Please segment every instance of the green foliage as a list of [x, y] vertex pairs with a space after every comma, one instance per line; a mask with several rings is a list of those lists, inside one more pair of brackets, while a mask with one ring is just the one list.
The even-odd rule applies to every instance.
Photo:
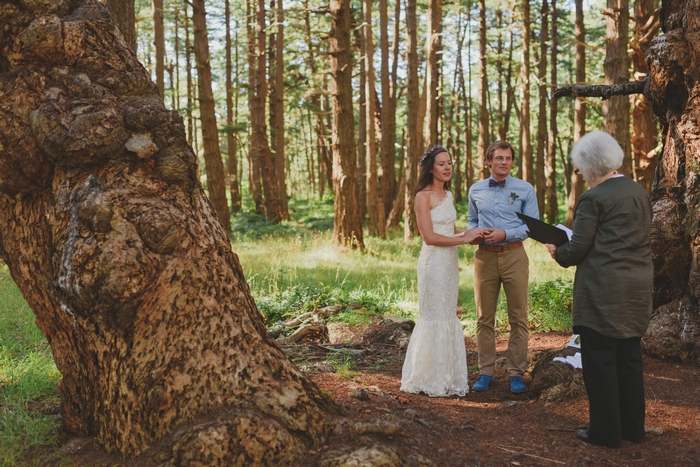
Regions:
[[[368, 323], [374, 315], [392, 314], [417, 319], [416, 263], [420, 248], [420, 241], [404, 242], [400, 235], [384, 240], [368, 236], [365, 252], [341, 250], [331, 246], [329, 233], [304, 236], [266, 238], [253, 241], [234, 242], [234, 249], [240, 257], [253, 295], [268, 327], [314, 308], [340, 304], [347, 307], [331, 320], [356, 325]], [[570, 308], [573, 270], [560, 268], [549, 256], [543, 246], [529, 240], [526, 245], [530, 259], [530, 326], [533, 331], [571, 330]], [[475, 247], [459, 248], [460, 263], [459, 302], [463, 309], [462, 317], [466, 334], [474, 334], [476, 326], [476, 311], [473, 295], [473, 255]], [[507, 332], [508, 324], [505, 298], [502, 293], [497, 310], [497, 326], [500, 332]]]
[[[528, 322], [531, 332], [568, 331], [572, 329], [572, 316], [571, 312], [573, 283], [572, 279], [564, 279], [558, 278], [540, 283], [535, 282], [530, 284], [528, 295]], [[501, 290], [496, 312], [496, 323], [495, 327], [498, 333], [505, 334], [509, 332], [506, 295]], [[476, 329], [476, 312], [467, 314], [463, 318], [468, 324], [465, 330], [467, 334], [474, 334]]]
[[346, 308], [328, 320], [332, 322], [340, 322], [354, 325], [367, 324], [371, 322], [371, 317], [384, 314], [386, 310], [390, 309], [392, 304], [390, 300], [374, 291], [370, 291], [361, 289], [347, 290], [343, 288], [334, 288], [328, 285], [320, 285], [300, 284], [275, 293], [257, 298], [256, 302], [267, 326], [272, 326], [277, 322], [282, 321], [311, 310], [333, 305], [342, 305]]
[[272, 236], [306, 235], [309, 231], [298, 227], [288, 222], [282, 222], [278, 224], [271, 223], [264, 215], [251, 211], [246, 210], [235, 214], [232, 218], [232, 232], [234, 237], [249, 240], [254, 240]]
[[10, 277], [6, 266], [0, 266], [0, 429], [2, 433], [0, 437], [0, 466], [20, 465], [27, 454], [36, 451], [38, 446], [48, 443], [57, 444], [59, 420], [52, 409], [58, 406], [57, 386], [60, 378], [47, 342], [34, 323], [34, 317], [20, 293]]
[[313, 199], [301, 199], [290, 202], [289, 208], [290, 210], [290, 215], [297, 225], [303, 226], [313, 231], [321, 232], [333, 230], [334, 214], [334, 202], [332, 196], [328, 195], [321, 200]]
[[322, 200], [311, 199], [289, 200], [290, 221], [284, 221], [274, 225], [262, 214], [256, 212], [251, 204], [243, 210], [233, 215], [231, 219], [233, 236], [238, 239], [251, 240], [256, 240], [268, 237], [277, 237], [290, 236], [305, 237], [309, 236], [314, 232], [324, 232], [331, 231], [333, 227], [333, 198], [327, 197]]
[[358, 374], [358, 365], [351, 353], [346, 349], [340, 349], [329, 354], [327, 359], [333, 366], [338, 377], [342, 379], [349, 379]]
[[266, 325], [270, 326], [278, 321], [282, 321], [302, 313], [333, 304], [343, 304], [347, 303], [342, 289], [333, 289], [329, 286], [317, 286], [306, 284], [300, 284], [275, 293], [257, 298], [256, 302], [259, 310], [262, 314], [265, 321]]
[[529, 326], [534, 331], [542, 332], [556, 330], [568, 330], [572, 328], [572, 303], [573, 281], [559, 278], [554, 280], [536, 284], [530, 286], [528, 303], [529, 307]]

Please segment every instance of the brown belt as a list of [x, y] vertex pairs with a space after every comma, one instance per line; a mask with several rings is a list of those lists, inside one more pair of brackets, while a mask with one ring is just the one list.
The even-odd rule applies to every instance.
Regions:
[[523, 247], [523, 242], [516, 242], [501, 246], [493, 246], [481, 244], [479, 245], [479, 249], [484, 250], [491, 252], [500, 252], [507, 251], [518, 248]]

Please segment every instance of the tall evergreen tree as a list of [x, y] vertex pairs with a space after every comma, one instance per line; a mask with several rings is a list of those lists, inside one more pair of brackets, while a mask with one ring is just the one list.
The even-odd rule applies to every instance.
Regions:
[[[628, 54], [629, 0], [607, 0], [607, 7], [605, 11], [606, 33], [606, 55], [604, 69], [606, 85], [625, 83], [629, 81], [629, 75], [630, 59]], [[630, 101], [628, 96], [614, 96], [603, 101], [603, 107], [604, 129], [616, 139], [622, 148], [625, 154], [620, 172], [629, 176], [633, 176], [633, 165], [631, 156], [630, 133]]]
[[211, 79], [210, 56], [209, 51], [204, 0], [193, 0], [194, 50], [197, 67], [200, 110], [200, 117], [202, 124], [202, 135], [207, 185], [209, 197], [221, 223], [227, 232], [231, 232], [230, 215], [226, 195], [225, 171], [220, 150], [218, 134], [218, 127], [216, 118]]
[[479, 61], [479, 116], [477, 149], [481, 179], [487, 178], [490, 174], [490, 170], [485, 157], [486, 150], [490, 143], [488, 99], [487, 48], [486, 25], [486, 9], [485, 0], [478, 0], [479, 14], [479, 48], [480, 52]]
[[349, 0], [330, 0], [331, 30], [329, 35], [331, 72], [332, 79], [333, 125], [332, 147], [333, 157], [334, 218], [333, 240], [336, 244], [364, 248], [357, 173], [352, 95], [351, 19], [352, 12]]
[[[583, 7], [583, 0], [575, 0], [575, 26], [576, 50], [576, 82], [582, 84], [586, 82], [585, 29]], [[571, 179], [571, 188], [567, 197], [567, 211], [565, 223], [567, 226], [572, 227], [575, 208], [579, 198], [583, 191], [584, 180], [580, 174], [570, 171], [568, 175]], [[576, 98], [575, 103], [574, 132], [574, 142], [578, 141], [586, 132], [585, 122], [586, 120], [586, 104], [583, 98]]]
[[539, 100], [538, 111], [537, 142], [535, 163], [536, 183], [535, 185], [536, 189], [539, 212], [544, 214], [545, 210], [544, 202], [546, 185], [545, 178], [545, 157], [548, 146], [547, 139], [548, 135], [547, 130], [547, 80], [548, 36], [549, 23], [548, 16], [549, 13], [547, 0], [542, 0], [541, 8], [540, 41], [538, 72], [538, 94]]
[[[550, 97], [549, 106], [549, 128], [548, 147], [545, 168], [546, 185], [545, 206], [545, 213], [550, 223], [556, 222], [558, 210], [556, 187], [556, 139], [558, 134], [557, 117], [558, 111], [557, 104], [558, 100]], [[551, 65], [550, 84], [552, 90], [557, 86], [558, 48], [558, 31], [557, 24], [558, 18], [556, 0], [551, 0]]]
[[530, 4], [529, 0], [523, 0], [522, 5], [522, 17], [523, 27], [521, 81], [521, 106], [520, 129], [520, 156], [516, 162], [522, 179], [534, 185], [535, 181], [534, 178], [532, 154], [531, 141], [531, 131], [530, 126], [531, 122], [530, 99], [530, 53], [531, 25]]
[[415, 217], [414, 202], [415, 195], [413, 190], [417, 180], [417, 173], [418, 160], [421, 150], [422, 138], [419, 134], [422, 123], [419, 119], [419, 109], [418, 70], [416, 0], [406, 0], [405, 14], [406, 18], [407, 42], [407, 99], [406, 103], [408, 132], [407, 136], [405, 164], [405, 203], [404, 238], [407, 240], [417, 235], [418, 231]]

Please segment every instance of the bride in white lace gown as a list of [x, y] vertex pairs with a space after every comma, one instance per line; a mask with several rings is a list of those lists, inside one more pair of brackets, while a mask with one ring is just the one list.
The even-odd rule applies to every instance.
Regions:
[[446, 150], [440, 146], [432, 146], [421, 159], [421, 169], [416, 196], [415, 207], [418, 226], [424, 242], [418, 262], [419, 317], [410, 340], [403, 367], [401, 390], [412, 393], [424, 393], [432, 397], [463, 396], [468, 392], [466, 354], [461, 323], [456, 315], [459, 278], [457, 245], [478, 241], [483, 235], [481, 229], [455, 230], [456, 213], [451, 192], [446, 191], [452, 172], [452, 161]]

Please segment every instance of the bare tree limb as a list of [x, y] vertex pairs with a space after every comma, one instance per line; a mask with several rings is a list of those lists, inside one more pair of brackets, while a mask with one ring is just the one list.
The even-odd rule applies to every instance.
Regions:
[[632, 82], [609, 85], [591, 85], [571, 84], [555, 89], [553, 96], [554, 98], [567, 97], [600, 97], [605, 100], [611, 97], [620, 95], [643, 94], [646, 85], [648, 81], [648, 76], [644, 80]]

